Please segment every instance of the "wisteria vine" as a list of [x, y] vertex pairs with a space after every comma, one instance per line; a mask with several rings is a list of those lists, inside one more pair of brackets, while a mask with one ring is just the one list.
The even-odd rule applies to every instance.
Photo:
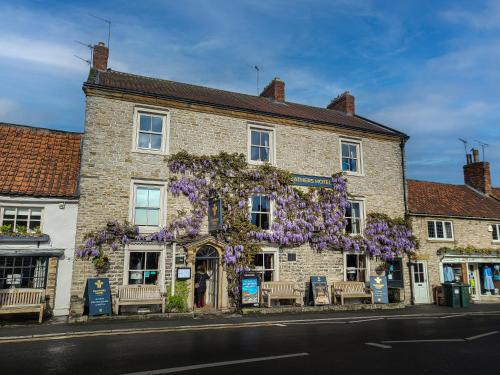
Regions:
[[[407, 223], [402, 220], [394, 220], [382, 214], [369, 214], [363, 235], [352, 236], [346, 230], [348, 223], [346, 212], [349, 208], [347, 181], [341, 173], [331, 176], [331, 187], [303, 189], [293, 186], [291, 173], [270, 165], [249, 166], [244, 155], [223, 153], [210, 156], [196, 156], [182, 151], [169, 157], [168, 166], [171, 176], [167, 190], [176, 198], [183, 197], [188, 200], [191, 209], [179, 211], [167, 226], [159, 231], [145, 236], [140, 234], [138, 228], [126, 223], [111, 222], [102, 230], [87, 234], [83, 245], [78, 252], [79, 257], [90, 257], [95, 260], [104, 259], [103, 245], [109, 245], [113, 251], [124, 246], [132, 240], [151, 241], [166, 243], [182, 237], [196, 237], [202, 230], [207, 214], [209, 197], [219, 196], [223, 203], [223, 230], [217, 233], [218, 240], [226, 244], [224, 259], [228, 275], [230, 294], [236, 302], [239, 297], [239, 275], [252, 267], [254, 256], [266, 242], [283, 247], [299, 246], [308, 243], [315, 251], [335, 250], [366, 253], [384, 260], [389, 260], [415, 250], [416, 242]], [[252, 224], [249, 217], [251, 196], [256, 194], [268, 196], [273, 204], [273, 218], [270, 230], [264, 230]]]

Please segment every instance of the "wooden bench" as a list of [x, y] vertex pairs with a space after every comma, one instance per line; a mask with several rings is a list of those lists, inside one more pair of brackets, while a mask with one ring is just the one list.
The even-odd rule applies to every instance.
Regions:
[[337, 303], [337, 298], [340, 297], [341, 305], [344, 305], [344, 300], [348, 298], [369, 298], [372, 304], [374, 303], [373, 291], [365, 286], [364, 282], [345, 281], [347, 282], [334, 282], [332, 285], [332, 295], [334, 299], [334, 303]]
[[267, 300], [267, 306], [271, 308], [271, 302], [274, 298], [276, 300], [283, 299], [287, 299], [294, 300], [296, 304], [303, 306], [302, 290], [296, 287], [296, 284], [292, 282], [262, 282], [262, 301], [264, 305], [264, 300]]
[[161, 305], [162, 313], [165, 313], [165, 300], [160, 290], [160, 287], [156, 285], [127, 285], [118, 287], [117, 295], [114, 299], [114, 311], [118, 316], [119, 312], [120, 306], [129, 305]]
[[9, 289], [0, 289], [0, 314], [27, 313], [32, 312], [39, 313], [39, 323], [41, 323], [43, 319], [45, 300], [45, 289], [23, 288], [11, 288]]

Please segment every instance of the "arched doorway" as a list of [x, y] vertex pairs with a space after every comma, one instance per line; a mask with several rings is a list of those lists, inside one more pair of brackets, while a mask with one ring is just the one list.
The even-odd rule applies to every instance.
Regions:
[[[215, 248], [209, 245], [205, 245], [196, 252], [195, 265], [195, 271], [197, 274], [200, 270], [205, 271], [209, 278], [206, 281], [206, 289], [203, 295], [203, 301], [202, 305], [207, 308], [217, 309], [219, 305], [218, 301], [219, 297], [218, 295], [219, 277], [219, 253]], [[198, 297], [195, 289], [194, 301], [195, 307]]]

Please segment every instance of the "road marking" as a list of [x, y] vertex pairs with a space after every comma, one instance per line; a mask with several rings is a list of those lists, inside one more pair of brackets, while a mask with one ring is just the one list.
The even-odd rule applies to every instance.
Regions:
[[275, 326], [284, 327], [288, 326], [287, 325], [283, 324], [275, 324]]
[[368, 342], [364, 344], [367, 345], [381, 348], [388, 349], [393, 347], [389, 345], [379, 344], [381, 343], [379, 343]]
[[388, 344], [412, 343], [416, 343], [435, 342], [463, 342], [466, 340], [464, 339], [419, 339], [415, 340], [397, 340], [385, 341], [381, 341], [381, 343]]
[[492, 335], [497, 334], [500, 332], [498, 331], [492, 331], [487, 333], [481, 334], [466, 338], [465, 340], [471, 341], [472, 340], [478, 339], [484, 337]]
[[353, 321], [349, 321], [348, 323], [360, 323], [373, 321], [382, 320], [385, 318], [370, 318], [372, 319], [357, 320]]
[[442, 319], [453, 318], [458, 317], [462, 317], [468, 315], [466, 314], [458, 314], [456, 315], [450, 315], [439, 317]]
[[258, 362], [274, 360], [297, 357], [308, 356], [310, 353], [295, 353], [292, 354], [272, 356], [252, 358], [246, 359], [227, 361], [208, 363], [193, 365], [170, 368], [161, 369], [148, 371], [138, 372], [123, 374], [121, 375], [157, 375], [182, 372], [206, 368], [220, 367], [238, 364]]

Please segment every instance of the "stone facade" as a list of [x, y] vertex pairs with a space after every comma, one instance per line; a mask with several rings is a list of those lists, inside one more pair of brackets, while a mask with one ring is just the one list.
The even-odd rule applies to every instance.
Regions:
[[[500, 224], [500, 220], [472, 219], [468, 218], [421, 216], [411, 216], [413, 232], [419, 241], [420, 245], [415, 260], [424, 261], [427, 267], [428, 281], [430, 293], [429, 298], [429, 302], [433, 301], [432, 290], [443, 282], [443, 262], [449, 262], [444, 254], [438, 254], [438, 250], [444, 247], [451, 248], [472, 246], [481, 249], [498, 249], [500, 252], [500, 242], [492, 240], [492, 234], [488, 229], [489, 225], [496, 224]], [[453, 240], [434, 240], [428, 238], [427, 223], [430, 220], [452, 221], [453, 231]], [[473, 263], [477, 263], [473, 257], [462, 256], [458, 254], [456, 255], [464, 260], [463, 265], [467, 263], [467, 258]], [[490, 259], [493, 262], [500, 262], [500, 257]], [[469, 282], [468, 277], [462, 281]]]
[[[363, 201], [366, 213], [378, 212], [401, 217], [405, 214], [402, 160], [400, 138], [342, 130], [333, 127], [323, 130], [310, 127], [304, 123], [282, 123], [277, 119], [267, 118], [258, 123], [248, 120], [240, 112], [238, 116], [224, 115], [193, 105], [189, 110], [169, 105], [152, 107], [136, 102], [112, 98], [103, 93], [97, 94], [87, 95], [80, 187], [81, 192], [76, 241], [80, 245], [86, 232], [100, 228], [109, 220], [131, 220], [131, 203], [132, 181], [142, 180], [166, 185], [169, 175], [166, 163], [167, 155], [133, 151], [134, 133], [134, 111], [153, 109], [167, 112], [169, 117], [168, 153], [173, 154], [183, 150], [196, 154], [216, 154], [222, 151], [248, 154], [248, 127], [253, 124], [271, 127], [275, 133], [275, 165], [298, 174], [328, 176], [340, 170], [340, 139], [343, 135], [356, 136], [362, 145], [363, 176], [348, 176], [349, 193]], [[280, 250], [280, 279], [304, 283], [312, 275], [327, 275], [329, 283], [343, 278], [343, 254], [330, 252], [316, 253], [306, 245], [292, 250], [298, 255], [295, 262], [286, 261], [287, 248]], [[96, 274], [89, 261], [75, 260], [72, 294], [75, 302], [83, 296], [85, 279]], [[111, 256], [112, 268], [108, 275], [113, 289], [124, 282], [123, 251], [118, 251]], [[175, 215], [178, 209], [187, 207], [185, 200], [173, 198], [167, 193], [163, 225]], [[171, 257], [165, 257], [165, 270], [171, 271]], [[171, 253], [168, 246], [165, 253]], [[171, 276], [167, 273], [166, 282]]]

